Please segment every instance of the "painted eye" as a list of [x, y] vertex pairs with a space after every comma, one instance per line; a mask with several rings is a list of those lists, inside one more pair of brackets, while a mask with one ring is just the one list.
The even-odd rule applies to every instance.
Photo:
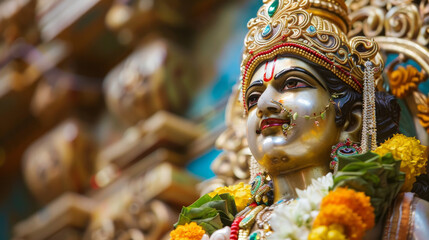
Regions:
[[289, 79], [287, 80], [283, 89], [284, 90], [294, 89], [298, 88], [302, 88], [309, 87], [309, 85], [305, 82], [301, 80], [297, 79], [293, 78], [295, 79]]
[[247, 101], [248, 110], [249, 109], [256, 105], [259, 99], [260, 95], [259, 93], [255, 93], [251, 94], [248, 98]]

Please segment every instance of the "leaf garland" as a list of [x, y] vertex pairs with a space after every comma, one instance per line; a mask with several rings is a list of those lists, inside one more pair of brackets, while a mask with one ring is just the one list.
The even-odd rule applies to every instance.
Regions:
[[360, 192], [364, 192], [366, 195], [371, 197], [371, 203], [375, 210], [376, 220], [377, 221], [385, 214], [390, 204], [397, 195], [405, 179], [405, 174], [400, 171], [400, 167], [401, 161], [394, 159], [391, 152], [381, 156], [373, 152], [367, 152], [367, 153], [348, 156], [339, 156], [338, 171], [334, 176], [334, 188], [341, 187], [348, 187]]
[[224, 227], [225, 226], [230, 226], [232, 223], [237, 212], [234, 197], [228, 193], [224, 193], [211, 197], [207, 194], [201, 197], [191, 205], [187, 207], [183, 207], [181, 212], [179, 218], [178, 222], [174, 225], [175, 229], [178, 225], [183, 225], [187, 223], [194, 222], [201, 226], [206, 232], [210, 235], [215, 231]]

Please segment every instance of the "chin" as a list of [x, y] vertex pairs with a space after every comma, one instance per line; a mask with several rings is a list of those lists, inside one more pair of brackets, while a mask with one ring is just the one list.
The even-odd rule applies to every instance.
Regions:
[[292, 134], [287, 138], [282, 135], [258, 136], [257, 140], [248, 146], [258, 146], [251, 149], [253, 155], [258, 162], [270, 173], [274, 174], [294, 171], [314, 165], [316, 161], [320, 161], [320, 156], [315, 158], [314, 153], [319, 152], [312, 148], [303, 147], [305, 144], [299, 139], [294, 139]]

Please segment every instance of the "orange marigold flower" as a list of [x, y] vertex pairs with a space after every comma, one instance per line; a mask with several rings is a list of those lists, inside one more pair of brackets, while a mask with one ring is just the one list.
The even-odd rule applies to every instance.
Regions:
[[357, 240], [362, 238], [366, 230], [373, 228], [375, 220], [374, 210], [370, 203], [370, 198], [361, 192], [357, 192], [353, 190], [344, 188], [338, 188], [334, 191], [331, 191], [327, 196], [323, 198], [321, 205], [321, 209], [314, 222], [313, 227], [314, 228], [321, 226], [330, 226], [334, 224], [338, 224], [344, 226], [346, 234], [351, 240]]
[[358, 240], [362, 238], [365, 232], [365, 225], [362, 221], [358, 214], [352, 211], [351, 209], [344, 205], [334, 206], [336, 205], [328, 205], [321, 209], [315, 220], [313, 225], [313, 229], [317, 228], [321, 226], [329, 226], [333, 224], [339, 224], [344, 226], [346, 234], [350, 240]]
[[202, 227], [193, 222], [189, 223], [184, 224], [186, 225], [180, 225], [174, 230], [170, 233], [171, 240], [201, 240], [201, 239], [205, 233], [205, 232]]
[[332, 191], [322, 200], [321, 207], [322, 211], [324, 206], [332, 205], [337, 206], [342, 204], [348, 207], [360, 217], [365, 225], [365, 230], [373, 228], [375, 224], [375, 218], [374, 209], [370, 202], [370, 198], [362, 192], [357, 192], [351, 189], [342, 188], [338, 188], [334, 191]]

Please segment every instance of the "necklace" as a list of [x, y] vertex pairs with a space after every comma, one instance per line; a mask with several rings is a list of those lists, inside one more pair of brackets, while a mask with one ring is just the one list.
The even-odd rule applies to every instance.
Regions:
[[[260, 239], [265, 239], [267, 235], [271, 230], [268, 223], [272, 212], [275, 206], [272, 205], [273, 200], [272, 181], [264, 174], [258, 174], [254, 179], [251, 190], [252, 196], [250, 203], [244, 210], [238, 213], [231, 229], [230, 239], [237, 240], [244, 240], [249, 239], [253, 240]], [[255, 222], [256, 224], [257, 230], [250, 235], [251, 231], [255, 226]]]

